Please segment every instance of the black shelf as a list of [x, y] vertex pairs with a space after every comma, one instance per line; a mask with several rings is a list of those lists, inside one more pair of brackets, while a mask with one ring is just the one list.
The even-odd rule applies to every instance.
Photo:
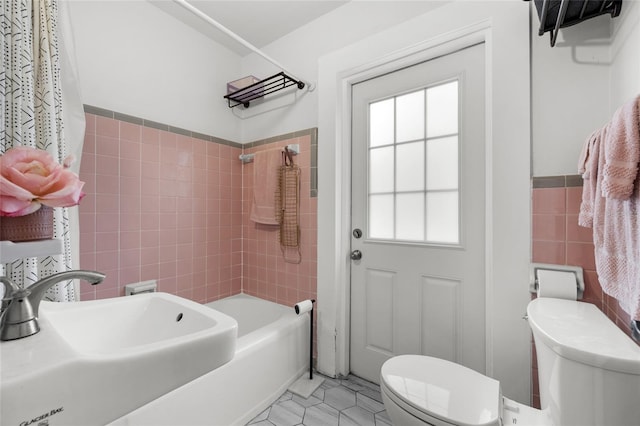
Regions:
[[541, 36], [546, 32], [550, 32], [550, 43], [552, 47], [555, 45], [559, 29], [568, 27], [603, 14], [610, 14], [612, 18], [618, 17], [621, 11], [622, 0], [534, 0], [540, 22], [538, 34]]
[[297, 84], [298, 89], [302, 89], [306, 86], [304, 82], [294, 79], [283, 72], [281, 72], [272, 76], [262, 80], [224, 96], [227, 99], [229, 108], [233, 108], [242, 104], [246, 108], [248, 108], [252, 100], [263, 98], [264, 96], [284, 89]]

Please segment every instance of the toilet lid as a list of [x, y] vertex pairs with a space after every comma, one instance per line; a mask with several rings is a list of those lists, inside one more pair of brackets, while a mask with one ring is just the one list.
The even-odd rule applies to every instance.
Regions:
[[390, 391], [396, 399], [429, 416], [458, 425], [466, 425], [473, 426], [498, 424], [500, 397], [499, 382], [461, 365], [437, 358], [417, 355], [400, 355], [387, 360], [381, 368], [381, 379], [386, 389]]
[[637, 344], [619, 328], [599, 309], [595, 305], [578, 301], [549, 298], [542, 297], [531, 301], [527, 308], [529, 323], [536, 340], [536, 344], [545, 345], [562, 357], [598, 368], [602, 368], [626, 374], [640, 375], [640, 351]]

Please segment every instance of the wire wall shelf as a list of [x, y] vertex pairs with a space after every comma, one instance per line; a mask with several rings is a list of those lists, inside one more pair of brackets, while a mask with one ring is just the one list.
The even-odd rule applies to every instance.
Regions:
[[610, 14], [612, 18], [618, 17], [621, 11], [622, 0], [533, 0], [540, 20], [540, 25], [538, 33], [540, 37], [546, 32], [550, 32], [550, 43], [551, 47], [555, 46], [556, 41], [559, 29], [568, 27], [603, 14]]
[[276, 92], [295, 85], [300, 89], [305, 88], [305, 83], [295, 79], [282, 72], [235, 91], [224, 96], [227, 99], [229, 108], [233, 108], [242, 105], [247, 109], [250, 105], [251, 101], [262, 98], [266, 95]]

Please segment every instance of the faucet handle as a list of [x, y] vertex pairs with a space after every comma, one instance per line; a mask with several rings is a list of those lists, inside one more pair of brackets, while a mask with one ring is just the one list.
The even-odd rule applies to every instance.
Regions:
[[15, 293], [20, 291], [20, 288], [7, 277], [3, 276], [1, 278], [0, 276], [0, 281], [4, 286], [4, 292], [2, 300], [12, 300]]
[[15, 294], [20, 291], [20, 288], [7, 277], [0, 277], [0, 282], [3, 284], [4, 290], [2, 299], [0, 299], [0, 315], [7, 309]]
[[[4, 277], [0, 277], [0, 281], [4, 286], [5, 291], [3, 296], [1, 300], [2, 302], [2, 313], [12, 301], [16, 301], [21, 302], [31, 294], [31, 291], [27, 288], [28, 289], [23, 289], [19, 287], [8, 278], [3, 276]], [[26, 304], [30, 306], [27, 310], [31, 310], [30, 304]], [[25, 311], [23, 306], [21, 306], [21, 310]]]
[[[0, 340], [12, 340], [19, 337], [37, 333], [40, 329], [35, 317], [32, 305], [28, 300], [28, 296], [32, 293], [29, 289], [22, 289], [6, 277], [0, 277], [0, 282], [3, 283], [5, 290], [2, 300], [0, 320]], [[5, 326], [12, 323], [13, 328]]]

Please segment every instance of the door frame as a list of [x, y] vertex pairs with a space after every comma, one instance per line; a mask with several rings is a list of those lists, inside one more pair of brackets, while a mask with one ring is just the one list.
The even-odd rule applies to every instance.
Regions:
[[406, 49], [424, 40], [435, 40], [419, 46], [435, 46], [462, 35], [480, 31], [486, 42], [487, 74], [487, 111], [491, 120], [488, 141], [493, 157], [489, 159], [492, 187], [488, 188], [493, 224], [488, 224], [487, 246], [493, 259], [489, 276], [494, 278], [489, 284], [486, 306], [488, 310], [488, 374], [500, 381], [504, 395], [519, 402], [529, 403], [531, 387], [531, 359], [530, 330], [526, 321], [522, 319], [531, 298], [528, 287], [531, 245], [531, 108], [530, 5], [522, 2], [475, 2], [453, 1], [393, 27], [369, 35], [337, 50], [328, 51], [318, 57], [318, 89], [314, 95], [318, 97], [318, 155], [317, 316], [318, 346], [317, 367], [319, 371], [332, 377], [347, 373], [345, 334], [347, 313], [345, 297], [347, 281], [345, 270], [349, 254], [344, 238], [349, 234], [342, 215], [348, 215], [348, 199], [344, 195], [343, 181], [349, 176], [343, 156], [349, 152], [343, 145], [350, 142], [345, 137], [345, 91], [344, 79], [368, 68], [361, 64], [384, 63], [380, 58], [394, 59], [386, 53], [405, 52], [410, 55], [421, 48]]
[[[341, 189], [337, 228], [338, 232], [339, 255], [350, 252], [351, 240], [351, 159], [352, 134], [351, 109], [352, 86], [360, 82], [413, 65], [453, 53], [479, 43], [484, 43], [485, 51], [485, 187], [485, 224], [486, 228], [485, 257], [485, 315], [490, 311], [493, 298], [493, 271], [491, 267], [493, 260], [493, 244], [490, 240], [493, 233], [493, 217], [491, 160], [493, 152], [492, 144], [491, 125], [493, 117], [491, 108], [492, 80], [490, 65], [491, 45], [491, 26], [489, 21], [482, 21], [475, 25], [457, 30], [391, 54], [372, 62], [343, 72], [338, 75], [338, 109], [336, 119], [336, 127], [342, 141], [340, 154], [341, 164], [336, 164]], [[348, 255], [343, 261], [338, 263], [337, 279], [345, 284], [340, 295], [342, 300], [336, 312], [336, 373], [346, 375], [350, 370], [350, 346], [351, 264]], [[490, 377], [493, 373], [492, 352], [492, 322], [487, 320], [485, 329], [486, 365], [486, 372]]]

